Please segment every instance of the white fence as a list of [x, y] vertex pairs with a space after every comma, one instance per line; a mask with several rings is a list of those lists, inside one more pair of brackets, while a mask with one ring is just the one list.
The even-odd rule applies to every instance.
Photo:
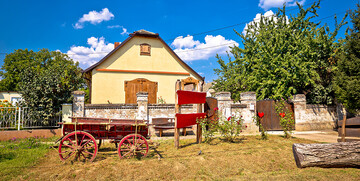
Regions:
[[36, 128], [49, 128], [60, 127], [59, 122], [61, 122], [61, 116], [55, 116], [52, 118], [46, 121], [40, 119], [32, 118], [29, 113], [30, 109], [26, 107], [0, 107], [0, 129], [16, 129], [21, 130], [19, 129]]

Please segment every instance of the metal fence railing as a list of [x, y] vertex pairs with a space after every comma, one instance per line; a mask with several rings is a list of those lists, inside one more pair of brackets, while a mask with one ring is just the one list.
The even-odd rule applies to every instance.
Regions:
[[17, 107], [1, 107], [0, 110], [0, 129], [16, 129], [18, 124], [18, 111]]
[[21, 130], [19, 129], [40, 128], [56, 128], [61, 126], [58, 123], [62, 121], [61, 118], [61, 114], [53, 116], [50, 119], [44, 120], [40, 118], [37, 118], [34, 114], [30, 114], [31, 110], [27, 107], [0, 107], [0, 129], [16, 129]]

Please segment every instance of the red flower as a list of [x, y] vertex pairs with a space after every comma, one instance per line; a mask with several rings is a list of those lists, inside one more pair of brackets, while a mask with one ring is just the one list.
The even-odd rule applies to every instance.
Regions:
[[227, 121], [230, 121], [231, 117], [230, 115], [227, 119]]
[[214, 111], [218, 111], [219, 110], [217, 106], [216, 108], [215, 106]]
[[284, 117], [285, 117], [285, 113], [279, 113], [279, 116]]
[[237, 124], [240, 125], [240, 121], [241, 120], [237, 121]]
[[261, 119], [264, 115], [264, 113], [263, 112], [259, 112], [258, 115]]

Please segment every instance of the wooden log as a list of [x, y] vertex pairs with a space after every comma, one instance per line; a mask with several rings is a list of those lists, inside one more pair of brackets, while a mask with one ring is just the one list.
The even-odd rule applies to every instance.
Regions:
[[345, 167], [351, 167], [360, 168], [360, 141], [355, 141], [353, 142], [345, 142], [326, 144], [293, 144], [293, 152], [295, 159], [297, 167], [301, 168], [310, 167], [322, 167], [326, 168]]

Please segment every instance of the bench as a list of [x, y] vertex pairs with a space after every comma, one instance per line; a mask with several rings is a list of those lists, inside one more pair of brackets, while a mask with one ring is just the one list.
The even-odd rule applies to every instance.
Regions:
[[[155, 130], [159, 130], [159, 136], [162, 137], [163, 131], [163, 130], [170, 129], [174, 129], [175, 127], [175, 118], [152, 118], [152, 125], [153, 125]], [[190, 125], [189, 127], [183, 128], [183, 133], [185, 137], [186, 135], [186, 128], [192, 128]]]

